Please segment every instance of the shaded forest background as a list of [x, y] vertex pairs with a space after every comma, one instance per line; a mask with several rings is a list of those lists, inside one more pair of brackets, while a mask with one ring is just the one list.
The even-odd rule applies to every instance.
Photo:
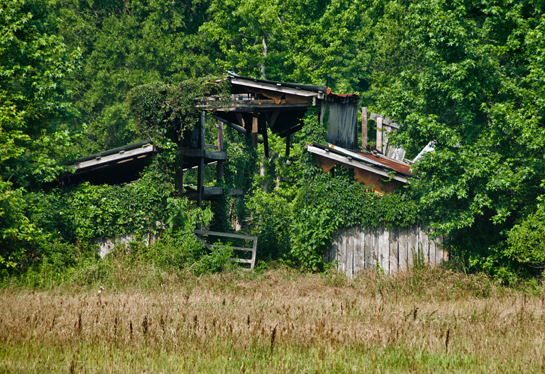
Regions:
[[[0, 267], [5, 279], [49, 266], [58, 271], [93, 259], [92, 240], [128, 232], [164, 234], [164, 240], [150, 257], [169, 268], [200, 260], [202, 269], [220, 269], [222, 258], [203, 253], [190, 234], [194, 221], [226, 230], [236, 218], [247, 232], [259, 235], [262, 260], [281, 259], [288, 264], [316, 271], [325, 269], [320, 256], [336, 228], [357, 225], [408, 225], [422, 220], [447, 237], [448, 248], [464, 270], [487, 272], [505, 281], [515, 281], [518, 277], [540, 275], [545, 263], [545, 215], [543, 204], [545, 181], [545, 1], [409, 0], [405, 1], [279, 0], [146, 1], [6, 0], [0, 6]], [[267, 160], [236, 133], [225, 134], [229, 159], [224, 186], [244, 186], [247, 192], [243, 199], [226, 199], [202, 212], [194, 211], [187, 201], [175, 198], [174, 174], [179, 161], [173, 139], [158, 136], [155, 140], [162, 150], [138, 182], [123, 186], [78, 186], [63, 190], [49, 186], [63, 170], [61, 163], [84, 155], [146, 139], [130, 99], [144, 87], [192, 87], [207, 76], [224, 76], [227, 69], [243, 76], [329, 86], [335, 93], [360, 93], [360, 104], [404, 124], [391, 139], [414, 155], [432, 140], [435, 149], [414, 166], [416, 180], [400, 192], [379, 198], [355, 183], [349, 171], [340, 170], [333, 179], [318, 170], [303, 145], [323, 139], [323, 130], [310, 113], [301, 132], [294, 137], [294, 150], [287, 158], [282, 140], [271, 135], [271, 156]], [[209, 173], [207, 184], [218, 184]]]

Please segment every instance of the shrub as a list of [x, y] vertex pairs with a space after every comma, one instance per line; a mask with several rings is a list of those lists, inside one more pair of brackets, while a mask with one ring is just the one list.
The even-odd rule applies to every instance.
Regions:
[[333, 213], [333, 211], [324, 206], [319, 206], [312, 209], [303, 209], [293, 218], [291, 227], [292, 237], [290, 256], [299, 263], [302, 268], [316, 272], [325, 270], [330, 264], [325, 262], [323, 256], [325, 251], [331, 245], [332, 235], [338, 229], [340, 221]]
[[516, 261], [527, 267], [543, 269], [545, 266], [545, 210], [541, 206], [534, 214], [530, 214], [521, 223], [514, 226], [508, 233], [506, 242], [507, 246], [506, 253], [511, 259]]

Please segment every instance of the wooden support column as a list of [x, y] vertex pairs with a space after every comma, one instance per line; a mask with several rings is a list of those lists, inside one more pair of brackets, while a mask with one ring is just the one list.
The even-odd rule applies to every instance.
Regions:
[[253, 147], [257, 147], [258, 129], [258, 111], [254, 109], [252, 121], [252, 135], [251, 133], [252, 141], [252, 145]]
[[[218, 149], [219, 152], [223, 152], [223, 122], [219, 121], [218, 121], [217, 125], [218, 133], [218, 141], [217, 145]], [[223, 180], [223, 161], [218, 161], [217, 166], [217, 181], [219, 182]]]
[[[197, 197], [197, 203], [198, 207], [202, 207], [202, 198], [204, 186], [204, 157], [200, 157], [198, 167], [198, 174]], [[199, 149], [204, 150], [205, 140], [205, 125], [206, 115], [204, 110], [201, 115], [200, 127], [199, 144]]]
[[290, 129], [287, 130], [286, 141], [286, 157], [289, 157], [290, 149], [291, 133]]
[[383, 118], [384, 117], [380, 116], [377, 119], [377, 124], [376, 143], [376, 150], [382, 153], [383, 151]]
[[259, 127], [259, 133], [261, 133], [263, 138], [264, 148], [264, 153], [265, 157], [269, 158], [269, 147], [268, 140], [267, 127], [267, 123], [263, 115], [262, 114], [259, 123], [258, 122]]
[[183, 184], [183, 171], [184, 167], [183, 160], [183, 155], [180, 164], [180, 168], [177, 174], [178, 182], [178, 196], [181, 197], [182, 197], [184, 191]]
[[362, 148], [363, 152], [366, 148], [367, 146], [367, 107], [363, 107], [362, 110]]

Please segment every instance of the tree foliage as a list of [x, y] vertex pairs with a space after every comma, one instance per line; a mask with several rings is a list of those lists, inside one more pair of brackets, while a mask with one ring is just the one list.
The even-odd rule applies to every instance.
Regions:
[[397, 40], [395, 45], [386, 43], [378, 48], [384, 51], [395, 49], [410, 63], [397, 66], [394, 76], [391, 71], [376, 72], [387, 83], [379, 100], [385, 112], [401, 121], [404, 125], [395, 139], [410, 150], [418, 150], [432, 140], [436, 152], [429, 153], [415, 166], [417, 178], [412, 186], [420, 195], [420, 200], [429, 213], [434, 226], [448, 234], [452, 247], [479, 269], [486, 261], [501, 265], [503, 255], [492, 252], [491, 248], [505, 238], [505, 233], [516, 223], [535, 210], [536, 200], [544, 191], [541, 182], [544, 173], [545, 129], [545, 109], [544, 72], [545, 42], [543, 13], [545, 4], [541, 2], [508, 2], [483, 3], [472, 1], [415, 1], [392, 9], [389, 19], [396, 20], [404, 34], [385, 30], [386, 40]]

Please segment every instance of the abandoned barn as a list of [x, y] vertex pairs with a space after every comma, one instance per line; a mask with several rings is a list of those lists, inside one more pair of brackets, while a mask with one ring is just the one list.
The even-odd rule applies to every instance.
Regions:
[[[316, 107], [320, 123], [327, 125], [326, 144], [309, 143], [307, 150], [314, 155], [324, 172], [331, 172], [337, 164], [353, 169], [355, 179], [379, 194], [389, 194], [409, 182], [412, 175], [410, 169], [411, 161], [405, 159], [405, 150], [388, 144], [388, 134], [398, 129], [399, 125], [389, 119], [373, 113], [368, 117], [367, 108], [363, 107], [361, 129], [358, 123], [358, 108], [360, 97], [355, 94], [334, 95], [328, 87], [264, 80], [230, 75], [224, 79], [229, 81], [231, 94], [228, 100], [221, 100], [216, 96], [202, 98], [196, 102], [195, 107], [202, 111], [200, 121], [177, 142], [183, 161], [178, 177], [180, 193], [196, 201], [198, 206], [202, 206], [203, 200], [211, 200], [223, 195], [223, 188], [204, 186], [204, 170], [206, 166], [216, 164], [217, 181], [223, 180], [223, 164], [228, 160], [223, 144], [223, 129], [227, 126], [251, 139], [253, 147], [263, 143], [265, 156], [269, 156], [268, 131], [285, 139], [286, 155], [290, 154], [290, 135], [302, 129], [305, 114], [310, 107]], [[435, 264], [447, 259], [440, 248], [440, 239], [428, 239], [428, 228], [416, 227], [396, 230], [357, 228], [341, 230], [335, 235], [333, 245], [326, 255], [328, 260], [337, 262], [339, 268], [351, 275], [363, 270], [380, 266], [388, 271], [395, 271], [411, 265], [413, 252], [423, 253], [425, 262]], [[61, 177], [61, 184], [78, 183], [82, 181], [88, 181], [94, 184], [118, 184], [136, 180], [146, 163], [157, 151], [152, 139], [83, 157], [66, 164], [74, 171]], [[205, 123], [207, 118], [217, 120], [217, 144], [205, 144]], [[368, 120], [376, 121], [376, 147], [367, 147]], [[197, 188], [184, 185], [184, 172], [197, 168]], [[228, 193], [233, 196], [240, 196], [245, 192], [240, 188], [231, 188]], [[254, 266], [257, 237], [254, 242], [251, 268]], [[361, 150], [358, 143], [359, 130], [362, 137]], [[112, 240], [107, 240], [108, 246], [114, 245]]]

